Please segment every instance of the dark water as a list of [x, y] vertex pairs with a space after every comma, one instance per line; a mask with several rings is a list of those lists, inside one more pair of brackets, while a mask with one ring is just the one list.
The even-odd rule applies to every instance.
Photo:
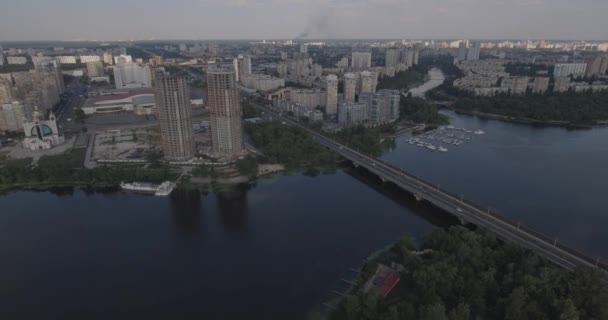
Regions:
[[169, 198], [120, 193], [106, 194], [86, 194], [80, 191], [60, 196], [49, 193], [18, 192], [0, 197], [0, 319], [171, 319], [298, 319], [319, 302], [347, 276], [349, 268], [358, 267], [369, 254], [409, 233], [420, 236], [427, 233], [433, 226], [414, 213], [427, 214], [428, 210], [416, 207], [414, 202], [398, 203], [344, 172], [314, 178], [292, 176], [259, 182], [256, 186], [225, 193], [204, 195], [197, 192], [177, 191]]
[[608, 128], [577, 130], [555, 127], [536, 127], [509, 123], [446, 112], [455, 127], [486, 131], [487, 135], [475, 136], [475, 140], [459, 146], [447, 146], [450, 152], [444, 153], [432, 152], [406, 142], [407, 136], [398, 140], [396, 150], [384, 156], [384, 160], [440, 185], [446, 189], [489, 207], [514, 220], [518, 221], [587, 253], [608, 258], [608, 170]]
[[[0, 319], [300, 319], [340, 284], [340, 278], [349, 276], [349, 268], [358, 267], [369, 254], [409, 233], [419, 237], [450, 220], [423, 203], [419, 205], [409, 197], [354, 170], [312, 178], [296, 175], [260, 181], [257, 185], [219, 194], [177, 191], [169, 198], [120, 193], [92, 194], [80, 191], [64, 194], [21, 192], [0, 196]], [[608, 225], [607, 199], [608, 183], [608, 129], [568, 130], [561, 128], [537, 128], [451, 114], [453, 125], [488, 132], [467, 144], [450, 148], [449, 153], [433, 153], [405, 143], [405, 137], [400, 139], [396, 150], [385, 156], [386, 160], [453, 191], [479, 202], [588, 252], [608, 257], [606, 229]]]

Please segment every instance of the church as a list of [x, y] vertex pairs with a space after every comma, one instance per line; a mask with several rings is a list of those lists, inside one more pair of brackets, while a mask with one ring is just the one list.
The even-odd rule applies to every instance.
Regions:
[[23, 125], [25, 136], [23, 143], [23, 147], [32, 151], [39, 150], [50, 149], [53, 147], [64, 143], [64, 137], [59, 135], [55, 115], [51, 112], [48, 120], [40, 120], [41, 115], [36, 107], [32, 117], [32, 122], [24, 118]]

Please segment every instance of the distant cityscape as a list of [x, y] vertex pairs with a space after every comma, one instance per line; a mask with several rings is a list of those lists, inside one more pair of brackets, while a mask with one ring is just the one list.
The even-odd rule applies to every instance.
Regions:
[[[407, 89], [378, 89], [379, 81], [390, 79], [417, 66], [421, 58], [431, 56], [448, 56], [463, 75], [452, 82], [455, 88], [478, 96], [542, 94], [550, 90], [557, 92], [596, 92], [608, 89], [608, 42], [552, 41], [473, 41], [465, 40], [443, 41], [402, 40], [394, 41], [308, 41], [301, 39], [284, 41], [268, 40], [245, 42], [207, 42], [125, 43], [115, 47], [109, 43], [94, 47], [62, 47], [0, 48], [0, 132], [23, 134], [22, 147], [31, 151], [46, 150], [74, 141], [63, 137], [77, 134], [90, 120], [93, 137], [104, 137], [94, 133], [117, 128], [159, 125], [161, 140], [145, 147], [163, 151], [166, 160], [181, 162], [205, 162], [208, 157], [230, 161], [255, 151], [244, 142], [241, 119], [243, 98], [259, 97], [276, 110], [319, 125], [326, 132], [336, 132], [344, 128], [357, 125], [372, 127], [393, 123], [400, 118], [400, 99], [407, 95]], [[79, 90], [66, 90], [66, 80], [82, 84]], [[119, 161], [122, 156], [98, 157], [93, 160]], [[118, 115], [104, 126], [103, 121], [111, 115]], [[512, 66], [526, 66], [514, 73]], [[119, 116], [126, 113], [136, 118]], [[95, 122], [96, 118], [102, 119], [101, 124]]]

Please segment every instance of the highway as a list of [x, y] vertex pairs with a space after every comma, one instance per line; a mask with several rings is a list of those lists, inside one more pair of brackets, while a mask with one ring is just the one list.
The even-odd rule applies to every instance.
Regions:
[[604, 272], [604, 278], [608, 279], [608, 266], [600, 262], [599, 258], [592, 258], [559, 242], [555, 239], [551, 239], [522, 225], [515, 223], [487, 208], [483, 208], [472, 202], [464, 199], [402, 170], [393, 166], [349, 148], [297, 122], [282, 116], [271, 109], [254, 104], [257, 107], [287, 123], [300, 128], [308, 132], [320, 143], [346, 159], [350, 160], [358, 167], [363, 167], [380, 177], [384, 181], [390, 181], [406, 191], [411, 193], [419, 200], [426, 200], [447, 212], [457, 217], [464, 223], [470, 223], [493, 232], [500, 239], [511, 241], [528, 248], [560, 266], [571, 271], [579, 267], [598, 268]]

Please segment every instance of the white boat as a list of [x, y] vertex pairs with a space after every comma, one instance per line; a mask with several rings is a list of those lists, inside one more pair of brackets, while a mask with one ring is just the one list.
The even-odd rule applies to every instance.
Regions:
[[155, 194], [157, 196], [168, 196], [172, 192], [175, 187], [175, 183], [168, 181], [166, 181], [160, 184], [157, 184], [141, 182], [125, 183], [121, 183], [120, 185], [123, 190], [141, 193]]
[[450, 125], [445, 128], [449, 129], [454, 129], [454, 126]]
[[429, 143], [426, 147], [430, 150], [435, 151], [436, 149], [436, 147], [434, 145], [430, 144]]
[[442, 146], [439, 146], [438, 151], [443, 152], [448, 152], [448, 149]]
[[480, 130], [476, 130], [478, 131], [473, 132], [478, 135], [482, 135], [486, 133], [485, 132]]

